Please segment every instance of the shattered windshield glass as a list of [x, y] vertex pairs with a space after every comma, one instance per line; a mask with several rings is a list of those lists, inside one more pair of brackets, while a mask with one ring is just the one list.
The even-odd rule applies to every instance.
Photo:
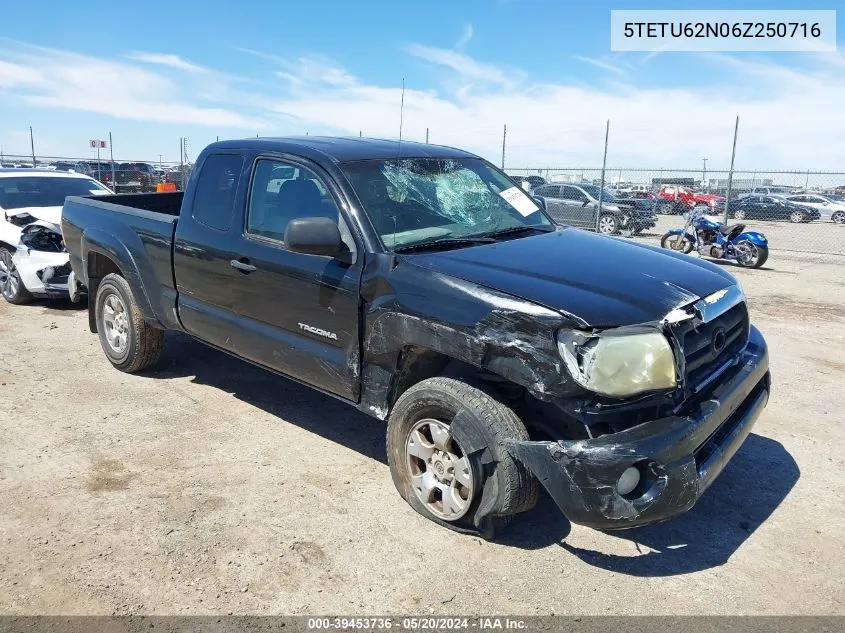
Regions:
[[409, 158], [405, 159], [364, 160], [344, 163], [342, 167], [362, 202], [386, 248], [403, 247], [437, 240], [466, 238], [524, 227], [544, 228], [553, 226], [535, 202], [503, 174], [482, 160], [469, 158]]

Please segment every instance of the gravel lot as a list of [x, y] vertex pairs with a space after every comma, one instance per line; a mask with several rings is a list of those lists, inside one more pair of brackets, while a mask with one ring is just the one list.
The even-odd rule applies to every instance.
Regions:
[[40, 303], [19, 307], [0, 302], [0, 401], [4, 407], [0, 460], [0, 614], [207, 614], [211, 613], [298, 614], [492, 614], [844, 614], [845, 545], [841, 535], [845, 484], [843, 404], [845, 369], [845, 287], [842, 262], [793, 258], [774, 252], [765, 271], [736, 271], [749, 297], [753, 319], [770, 341], [775, 392], [754, 433], [700, 503], [687, 515], [657, 526], [613, 534], [568, 525], [546, 498], [495, 544], [452, 533], [419, 517], [395, 494], [385, 461], [383, 425], [339, 403], [180, 336], [169, 336], [162, 365], [146, 375], [129, 376], [112, 369], [87, 326], [86, 310], [68, 305]]

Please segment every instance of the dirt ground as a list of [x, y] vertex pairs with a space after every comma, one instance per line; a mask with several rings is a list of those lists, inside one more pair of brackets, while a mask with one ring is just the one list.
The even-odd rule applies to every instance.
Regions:
[[431, 614], [844, 614], [845, 540], [841, 539], [845, 485], [843, 396], [845, 392], [845, 265], [806, 256], [799, 260], [774, 252], [766, 270], [737, 272], [750, 301], [752, 318], [769, 340], [774, 387], [769, 405], [747, 442], [698, 505], [690, 513], [661, 525], [619, 533], [604, 533], [566, 524], [546, 497], [534, 511], [517, 519], [499, 542], [486, 542], [442, 529], [415, 514], [394, 491], [384, 456], [384, 425], [342, 404], [177, 335], [169, 336], [162, 365], [145, 375], [128, 376], [112, 369], [88, 327], [84, 308], [44, 302], [18, 307], [0, 303], [0, 614]]

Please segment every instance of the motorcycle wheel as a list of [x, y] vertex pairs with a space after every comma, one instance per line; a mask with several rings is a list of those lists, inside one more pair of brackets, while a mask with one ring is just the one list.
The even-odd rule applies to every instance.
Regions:
[[661, 237], [661, 247], [678, 252], [689, 254], [693, 249], [693, 244], [687, 235], [682, 235], [667, 233]]
[[[748, 268], [759, 268], [764, 265], [768, 258], [769, 252], [767, 247], [763, 246], [758, 246], [746, 240], [737, 243], [735, 247], [739, 255], [736, 261], [740, 266]], [[748, 253], [744, 257], [743, 253]]]

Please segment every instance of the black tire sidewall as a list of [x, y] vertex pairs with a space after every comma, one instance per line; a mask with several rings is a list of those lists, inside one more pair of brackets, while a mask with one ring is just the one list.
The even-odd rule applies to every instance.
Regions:
[[[490, 431], [485, 421], [475, 416], [475, 411], [450, 393], [432, 387], [416, 390], [412, 398], [400, 398], [390, 415], [387, 431], [387, 442], [388, 462], [395, 487], [399, 493], [419, 514], [445, 527], [465, 532], [474, 532], [478, 529], [475, 517], [487, 482], [492, 477], [496, 477], [500, 497], [492, 515], [511, 515], [509, 505], [511, 501], [502, 493], [508, 488], [504, 468], [519, 467], [505, 448], [500, 442], [503, 438]], [[457, 521], [446, 521], [430, 512], [414, 491], [411, 482], [411, 474], [406, 463], [406, 444], [409, 434], [416, 423], [425, 418], [434, 418], [448, 425], [461, 410], [470, 413], [465, 423], [473, 425], [473, 433], [484, 438], [487, 450], [492, 452], [493, 464], [483, 464], [478, 454], [466, 454], [472, 470], [474, 494], [469, 510]], [[512, 439], [529, 439], [526, 431], [524, 436]], [[517, 507], [516, 512], [523, 511]], [[465, 452], [467, 447], [461, 446]]]
[[96, 318], [98, 335], [104, 352], [111, 363], [119, 368], [127, 366], [135, 356], [138, 337], [132, 318], [127, 318], [128, 328], [126, 351], [120, 355], [116, 354], [106, 339], [105, 328], [102, 317], [104, 301], [112, 294], [118, 295], [125, 307], [127, 313], [131, 313], [133, 306], [133, 300], [131, 296], [118, 280], [123, 278], [110, 276], [104, 278], [99, 285], [96, 298]]

